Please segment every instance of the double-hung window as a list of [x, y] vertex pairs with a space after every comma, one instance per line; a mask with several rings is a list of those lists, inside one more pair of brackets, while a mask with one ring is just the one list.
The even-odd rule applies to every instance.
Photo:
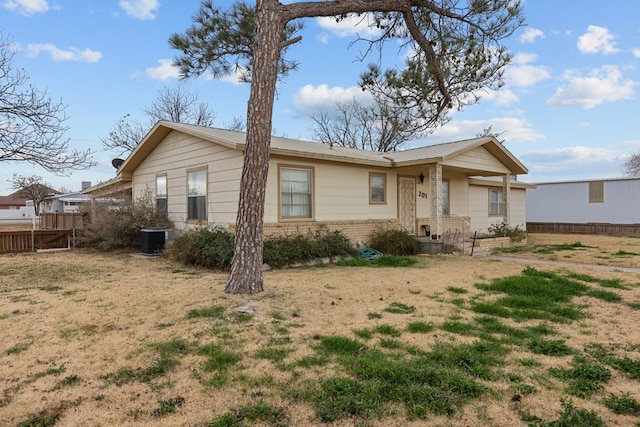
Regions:
[[167, 175], [160, 175], [156, 177], [156, 210], [159, 216], [166, 219], [168, 216], [167, 190]]
[[189, 171], [187, 175], [187, 219], [190, 221], [206, 221], [207, 217], [207, 169], [200, 169], [198, 170]]
[[370, 204], [381, 204], [386, 203], [386, 174], [374, 173], [369, 173], [369, 185], [370, 189], [369, 196], [369, 200]]
[[500, 189], [489, 189], [489, 215], [504, 215], [504, 210], [503, 191]]
[[309, 168], [287, 167], [280, 167], [280, 210], [282, 219], [313, 218], [313, 196], [312, 192], [313, 184], [313, 170]]

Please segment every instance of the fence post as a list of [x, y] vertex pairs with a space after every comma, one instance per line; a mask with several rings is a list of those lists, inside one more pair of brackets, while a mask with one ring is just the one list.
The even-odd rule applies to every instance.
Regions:
[[31, 246], [32, 252], [35, 252], [35, 230], [32, 229], [31, 232]]

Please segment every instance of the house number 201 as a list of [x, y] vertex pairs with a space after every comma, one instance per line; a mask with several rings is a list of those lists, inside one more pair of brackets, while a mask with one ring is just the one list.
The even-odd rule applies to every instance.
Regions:
[[427, 193], [420, 191], [418, 191], [418, 197], [420, 197], [426, 199], [427, 197]]

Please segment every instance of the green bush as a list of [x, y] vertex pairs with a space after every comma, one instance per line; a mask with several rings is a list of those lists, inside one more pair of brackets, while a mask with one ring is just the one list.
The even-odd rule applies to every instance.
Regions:
[[[356, 252], [349, 240], [341, 232], [323, 229], [306, 235], [276, 236], [268, 238], [264, 241], [263, 261], [272, 267], [277, 268], [296, 263], [303, 263], [326, 257], [345, 256], [354, 256]], [[185, 265], [191, 265], [224, 270], [229, 270], [233, 256], [234, 248], [234, 235], [227, 230], [219, 227], [203, 228], [187, 231], [176, 237], [165, 249], [165, 254], [171, 259]]]
[[218, 227], [211, 228], [200, 228], [187, 231], [182, 233], [169, 243], [165, 249], [165, 254], [171, 259], [186, 265], [192, 265], [215, 269], [229, 270], [233, 256], [234, 248], [234, 236], [228, 230]]
[[303, 263], [323, 258], [339, 256], [354, 256], [356, 252], [348, 238], [338, 231], [328, 231], [325, 227], [314, 233], [310, 232], [306, 235], [275, 236], [267, 238], [264, 242], [263, 258], [264, 262], [273, 267], [277, 268], [296, 263]]
[[419, 241], [415, 237], [400, 229], [379, 229], [374, 230], [370, 235], [369, 238], [368, 246], [377, 250], [386, 255], [414, 255], [418, 253], [420, 249]]
[[140, 229], [152, 227], [173, 228], [173, 223], [159, 214], [156, 209], [154, 199], [148, 192], [134, 200], [128, 195], [117, 196], [107, 201], [96, 201], [92, 207], [83, 207], [85, 215], [91, 218], [79, 237], [79, 243], [84, 246], [97, 248], [102, 251], [125, 250], [137, 249], [140, 245]]
[[527, 235], [526, 231], [519, 228], [519, 226], [511, 227], [510, 225], [503, 222], [503, 223], [494, 224], [488, 227], [488, 230], [492, 237], [509, 237], [512, 242], [520, 242], [526, 239]]

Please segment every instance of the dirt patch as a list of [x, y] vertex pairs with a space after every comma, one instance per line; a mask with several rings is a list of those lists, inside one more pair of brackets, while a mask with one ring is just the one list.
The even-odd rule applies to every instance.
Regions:
[[[303, 377], [323, 379], [335, 367], [285, 368], [271, 359], [256, 356], [280, 339], [290, 351], [284, 360], [292, 362], [313, 354], [318, 337], [333, 335], [354, 338], [354, 332], [384, 325], [404, 331], [409, 320], [435, 326], [428, 334], [403, 334], [398, 340], [407, 346], [426, 349], [438, 342], [471, 342], [473, 338], [441, 330], [444, 321], [471, 322], [477, 314], [467, 308], [475, 299], [488, 296], [474, 285], [523, 272], [521, 263], [472, 258], [459, 255], [421, 257], [415, 268], [351, 268], [331, 266], [265, 272], [265, 292], [251, 297], [223, 294], [227, 274], [177, 266], [161, 257], [98, 254], [87, 251], [62, 252], [0, 256], [0, 327], [3, 332], [0, 348], [0, 421], [12, 426], [36, 416], [52, 416], [56, 426], [95, 425], [203, 426], [229, 412], [263, 399], [286, 413], [286, 425], [327, 425], [318, 421], [311, 406], [287, 396]], [[546, 254], [523, 252], [516, 256], [548, 257], [584, 263], [586, 268], [535, 266], [540, 270], [588, 275], [600, 279], [618, 280], [625, 288], [613, 289], [625, 303], [606, 302], [585, 297], [580, 301], [589, 315], [574, 323], [552, 324], [559, 338], [578, 351], [596, 343], [638, 361], [640, 357], [640, 311], [626, 303], [640, 303], [640, 277], [636, 274], [588, 269], [589, 263], [610, 262], [620, 266], [639, 267], [640, 255], [599, 258], [617, 253], [640, 254], [640, 240], [608, 237], [531, 235], [532, 244], [541, 246], [580, 242], [588, 248]], [[525, 426], [521, 411], [546, 419], [557, 419], [561, 398], [567, 397], [559, 381], [540, 377], [515, 362], [533, 356], [514, 351], [499, 372], [517, 374], [536, 386], [536, 392], [514, 398], [513, 384], [500, 380], [487, 383], [495, 392], [472, 401], [451, 417], [429, 415], [429, 425], [464, 425]], [[161, 349], [169, 343], [216, 344], [239, 353], [240, 366], [227, 375], [205, 373], [203, 357], [194, 352], [177, 350], [165, 357]], [[638, 382], [616, 371], [599, 396], [573, 400], [578, 407], [594, 410], [610, 425], [632, 425], [639, 418], [614, 414], [601, 403], [606, 393], [630, 392], [637, 399]], [[381, 419], [368, 420], [364, 425], [424, 425], [425, 420], [410, 420], [399, 407]], [[572, 357], [535, 356], [536, 361], [548, 367], [568, 366]], [[395, 315], [386, 310], [395, 302], [415, 308], [410, 314]], [[355, 425], [358, 419], [347, 419], [333, 425]], [[279, 425], [263, 421], [246, 425]], [[217, 307], [224, 315], [209, 315]], [[162, 372], [163, 363], [176, 363]]]

